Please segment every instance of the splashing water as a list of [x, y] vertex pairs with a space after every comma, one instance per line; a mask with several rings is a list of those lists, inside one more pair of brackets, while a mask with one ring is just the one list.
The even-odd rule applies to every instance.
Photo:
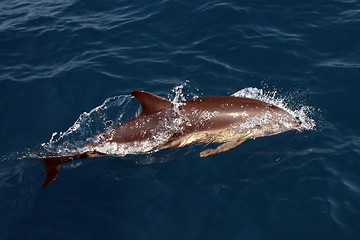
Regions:
[[104, 103], [88, 112], [82, 113], [72, 126], [64, 132], [54, 132], [49, 142], [45, 143], [41, 145], [45, 151], [45, 155], [48, 153], [55, 153], [61, 156], [68, 155], [79, 152], [79, 148], [90, 142], [95, 141], [107, 134], [115, 127], [120, 125], [124, 117], [125, 119], [125, 114], [132, 97], [129, 95], [125, 95], [121, 96], [117, 96], [106, 99]]
[[314, 130], [316, 125], [314, 120], [309, 117], [312, 113], [314, 109], [308, 106], [301, 106], [301, 108], [297, 110], [292, 110], [289, 106], [288, 101], [287, 103], [286, 98], [282, 98], [276, 95], [278, 94], [276, 90], [267, 92], [261, 89], [256, 88], [252, 87], [248, 87], [232, 94], [232, 96], [239, 97], [243, 97], [248, 98], [255, 99], [269, 103], [278, 107], [286, 111], [294, 117], [300, 120], [301, 124], [295, 129], [299, 131], [306, 130]]

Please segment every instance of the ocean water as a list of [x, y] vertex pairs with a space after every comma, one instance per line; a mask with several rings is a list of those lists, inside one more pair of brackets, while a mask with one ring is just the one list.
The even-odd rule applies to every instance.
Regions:
[[[113, 1], [77, 1], [73, 0], [45, 1], [27, 1], [7, 0], [0, 3], [0, 239], [251, 239], [360, 239], [360, 94], [360, 2], [352, 0], [316, 1]], [[286, 104], [286, 108], [312, 120], [315, 126], [301, 131], [292, 131], [274, 136], [249, 140], [232, 150], [200, 159], [199, 153], [210, 146], [197, 145], [142, 154], [85, 159], [63, 165], [57, 180], [45, 189], [40, 189], [44, 180], [44, 164], [37, 156], [49, 147], [59, 154], [78, 148], [90, 138], [135, 116], [141, 111], [140, 105], [129, 93], [134, 90], [145, 90], [173, 100], [180, 95], [188, 99], [197, 96], [225, 96], [240, 92], [256, 98], [267, 96], [273, 101]]]

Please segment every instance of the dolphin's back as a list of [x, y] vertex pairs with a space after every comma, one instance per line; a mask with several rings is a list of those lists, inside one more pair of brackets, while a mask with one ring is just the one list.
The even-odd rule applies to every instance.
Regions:
[[189, 119], [195, 128], [191, 130], [202, 130], [208, 128], [214, 129], [225, 128], [232, 124], [241, 122], [253, 116], [270, 109], [274, 107], [270, 104], [254, 99], [243, 98], [230, 96], [226, 96], [224, 97], [207, 97], [190, 100], [185, 102], [185, 105], [181, 109], [181, 113]]

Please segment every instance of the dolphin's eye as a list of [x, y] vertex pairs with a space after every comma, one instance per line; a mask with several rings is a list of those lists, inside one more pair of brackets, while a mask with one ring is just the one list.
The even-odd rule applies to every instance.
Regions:
[[294, 118], [299, 121], [300, 121], [300, 118], [297, 116]]

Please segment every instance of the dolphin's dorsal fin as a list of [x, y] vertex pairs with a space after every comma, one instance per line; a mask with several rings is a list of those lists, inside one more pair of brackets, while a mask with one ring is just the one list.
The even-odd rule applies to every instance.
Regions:
[[170, 108], [173, 104], [168, 100], [166, 99], [151, 93], [144, 91], [132, 91], [131, 94], [139, 100], [142, 106], [142, 111], [141, 115], [146, 115]]

